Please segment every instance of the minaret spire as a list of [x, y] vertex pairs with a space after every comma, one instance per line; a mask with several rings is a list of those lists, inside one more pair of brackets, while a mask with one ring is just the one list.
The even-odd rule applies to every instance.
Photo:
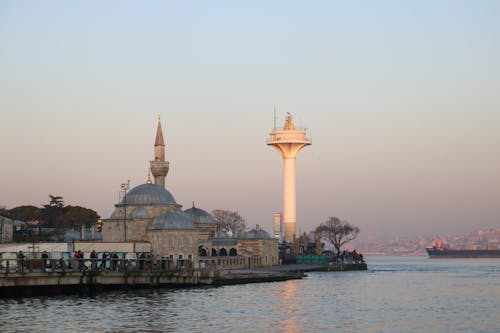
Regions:
[[158, 116], [158, 121], [156, 137], [155, 142], [155, 147], [158, 146], [165, 146], [164, 143], [162, 130], [160, 116]]
[[155, 139], [154, 150], [154, 160], [150, 162], [151, 172], [153, 175], [155, 184], [165, 187], [165, 178], [169, 170], [169, 162], [165, 160], [165, 147], [161, 123], [160, 116], [158, 116], [158, 122], [156, 135]]

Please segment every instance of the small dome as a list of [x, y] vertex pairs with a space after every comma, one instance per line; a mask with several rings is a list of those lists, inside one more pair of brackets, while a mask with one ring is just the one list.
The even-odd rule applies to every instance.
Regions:
[[149, 229], [152, 230], [196, 230], [196, 229], [190, 217], [185, 213], [179, 210], [171, 212], [162, 214], [154, 219]]
[[130, 217], [134, 219], [148, 219], [149, 217], [149, 215], [145, 208], [139, 207], [134, 209], [133, 210], [130, 216]]
[[135, 205], [176, 205], [175, 199], [170, 192], [163, 187], [159, 185], [155, 184], [146, 183], [133, 188], [126, 195], [120, 204]]
[[193, 203], [193, 207], [185, 210], [184, 212], [191, 217], [191, 218], [194, 223], [203, 224], [208, 224], [215, 225], [216, 223], [215, 219], [207, 212], [204, 210], [197, 208], [196, 208]]
[[265, 231], [261, 229], [257, 230], [258, 229], [253, 229], [247, 232], [244, 238], [249, 239], [271, 239], [270, 235]]

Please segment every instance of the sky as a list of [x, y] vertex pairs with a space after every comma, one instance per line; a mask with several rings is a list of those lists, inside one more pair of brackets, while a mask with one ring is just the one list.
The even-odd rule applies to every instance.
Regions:
[[282, 126], [289, 111], [297, 126], [305, 127], [314, 144], [304, 149], [297, 158], [297, 231], [308, 232], [333, 215], [360, 227], [362, 238], [466, 233], [481, 228], [500, 228], [500, 1], [492, 1], [120, 1], [0, 1], [0, 207], [48, 204], [49, 194], [63, 196], [65, 203], [94, 209], [104, 218], [109, 217], [119, 197], [120, 184], [129, 180], [134, 187], [146, 181], [153, 148], [158, 115], [161, 119], [170, 169], [165, 185], [184, 209], [195, 206], [207, 210], [220, 209], [237, 210], [251, 227], [257, 224], [271, 232], [273, 213], [282, 211], [282, 159], [266, 142], [276, 117], [277, 126]]

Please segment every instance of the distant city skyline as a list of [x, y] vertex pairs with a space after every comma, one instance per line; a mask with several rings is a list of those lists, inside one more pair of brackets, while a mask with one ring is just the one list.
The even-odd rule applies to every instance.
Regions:
[[104, 218], [109, 217], [119, 199], [120, 184], [129, 180], [134, 187], [147, 181], [158, 119], [161, 115], [169, 172], [164, 183], [179, 204], [188, 209], [193, 202], [203, 210], [224, 209], [239, 211], [250, 227], [259, 224], [268, 231], [273, 231], [273, 214], [282, 211], [282, 165], [265, 141], [274, 125], [273, 109], [276, 104], [277, 126], [283, 125], [288, 111], [298, 126], [304, 127], [314, 142], [297, 160], [297, 233], [308, 232], [333, 215], [361, 227], [360, 237], [457, 233], [500, 227], [500, 80], [500, 1], [405, 1], [350, 2], [320, 1], [313, 4], [292, 1], [214, 2], [91, 1], [81, 2], [6, 0], [0, 3], [0, 144], [1, 150], [0, 206], [46, 205], [49, 194], [63, 196], [65, 203], [94, 209]]

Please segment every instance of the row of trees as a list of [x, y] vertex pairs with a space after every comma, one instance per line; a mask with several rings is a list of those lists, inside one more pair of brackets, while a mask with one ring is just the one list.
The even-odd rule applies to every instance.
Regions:
[[[59, 196], [49, 195], [49, 202], [41, 208], [33, 206], [21, 206], [8, 210], [4, 209], [0, 211], [0, 215], [4, 216], [11, 219], [25, 221], [39, 221], [43, 226], [59, 229], [66, 229], [82, 225], [95, 225], [99, 219], [98, 213], [90, 209], [77, 206], [65, 206], [63, 197]], [[319, 235], [322, 239], [331, 243], [338, 253], [344, 245], [356, 238], [360, 231], [358, 227], [336, 217], [329, 217], [326, 221], [320, 224], [313, 232], [313, 237]], [[245, 230], [245, 219], [236, 211], [216, 209], [212, 211], [212, 216], [217, 221], [218, 230], [222, 230], [236, 235]]]
[[[324, 240], [330, 242], [335, 249], [337, 253], [340, 252], [342, 247], [357, 237], [360, 231], [358, 227], [344, 220], [342, 220], [336, 217], [329, 217], [326, 221], [320, 224], [313, 232], [313, 240], [317, 234]], [[245, 231], [245, 220], [238, 212], [226, 210], [217, 209], [212, 211], [212, 215], [217, 222], [219, 229], [237, 234], [241, 231]]]
[[10, 219], [24, 221], [39, 221], [39, 223], [45, 227], [60, 229], [66, 229], [82, 225], [95, 225], [99, 218], [99, 215], [94, 210], [78, 206], [73, 206], [69, 205], [65, 206], [63, 197], [59, 196], [49, 195], [49, 200], [48, 204], [42, 205], [42, 208], [30, 205], [26, 205], [13, 208], [9, 210], [5, 209], [0, 212], [0, 215], [4, 216]]

